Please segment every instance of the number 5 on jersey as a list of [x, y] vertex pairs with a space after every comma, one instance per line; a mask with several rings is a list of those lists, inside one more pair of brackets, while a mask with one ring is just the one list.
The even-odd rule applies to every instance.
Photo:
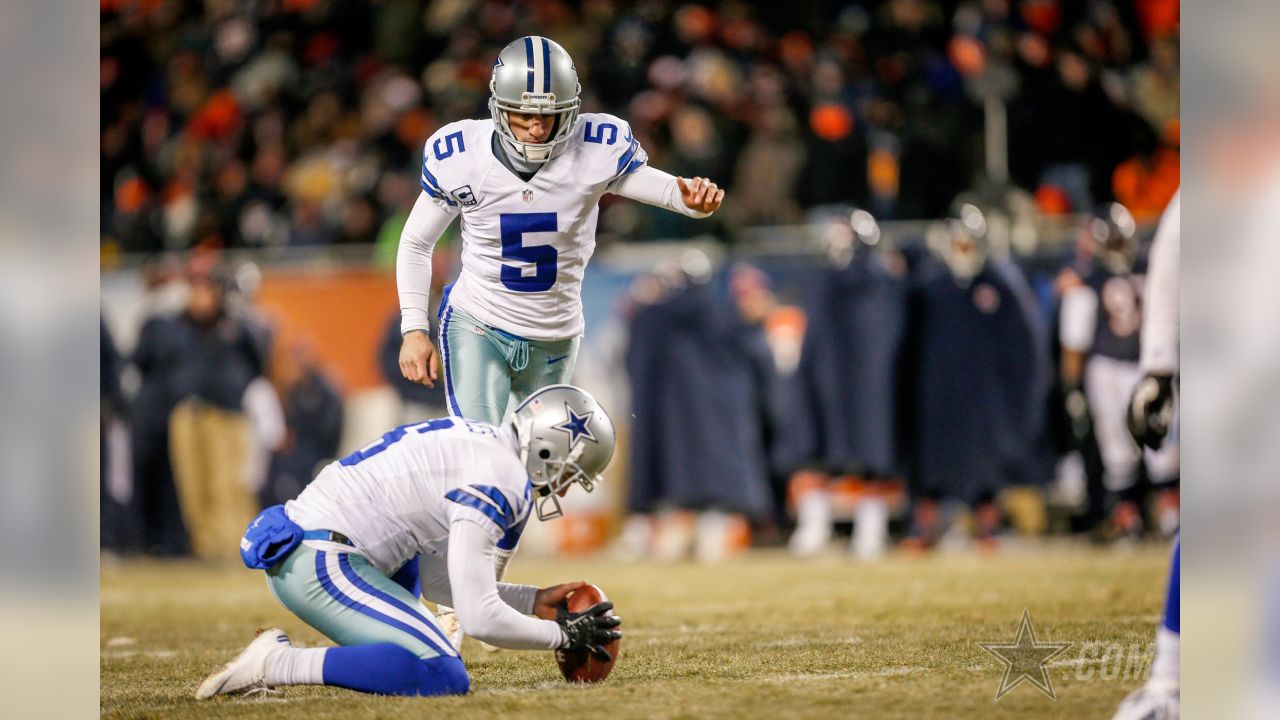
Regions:
[[504, 287], [517, 292], [541, 292], [549, 290], [556, 282], [557, 274], [558, 251], [550, 244], [524, 245], [525, 233], [558, 232], [557, 213], [516, 213], [500, 215], [500, 230], [503, 258], [533, 264], [534, 275], [526, 275], [523, 268], [506, 264], [502, 264], [500, 277]]

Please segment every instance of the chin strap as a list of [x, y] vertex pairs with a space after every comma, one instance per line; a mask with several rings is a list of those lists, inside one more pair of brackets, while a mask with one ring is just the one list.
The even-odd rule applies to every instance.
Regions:
[[565, 460], [565, 464], [573, 463], [576, 467], [578, 459], [582, 456], [586, 446], [584, 442], [580, 442], [573, 446]]
[[[525, 143], [521, 148], [521, 153], [525, 161], [533, 163], [544, 163], [549, 161], [553, 148], [551, 147], [537, 147], [532, 143]], [[540, 157], [533, 157], [534, 152], [543, 155]]]

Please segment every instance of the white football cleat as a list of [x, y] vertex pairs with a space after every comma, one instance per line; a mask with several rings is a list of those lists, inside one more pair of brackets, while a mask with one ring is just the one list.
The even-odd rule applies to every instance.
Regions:
[[1112, 720], [1178, 720], [1180, 713], [1180, 702], [1179, 687], [1175, 684], [1151, 681], [1132, 693], [1123, 700]]
[[693, 512], [682, 510], [667, 510], [658, 515], [653, 550], [654, 559], [663, 562], [672, 562], [681, 560], [688, 556], [692, 550], [695, 540], [695, 531], [696, 517]]
[[265, 675], [268, 658], [279, 649], [290, 646], [289, 637], [277, 627], [259, 631], [257, 636], [243, 651], [217, 671], [207, 677], [198, 688], [195, 695], [196, 699], [205, 699], [218, 695], [267, 690]]
[[824, 551], [829, 545], [833, 535], [831, 527], [811, 524], [798, 526], [790, 537], [788, 543], [788, 547], [792, 555], [799, 558], [805, 558], [812, 557]]
[[883, 557], [887, 550], [888, 540], [889, 507], [887, 502], [882, 496], [868, 496], [860, 500], [855, 511], [854, 531], [851, 539], [850, 548], [855, 558], [864, 561], [874, 561]]
[[461, 652], [461, 647], [464, 635], [457, 617], [456, 611], [452, 608], [444, 606], [438, 606], [438, 610], [436, 617], [445, 636], [453, 648]]
[[797, 525], [790, 538], [788, 544], [791, 554], [799, 558], [811, 557], [820, 553], [827, 548], [833, 538], [833, 512], [829, 494], [825, 491], [811, 491], [800, 497], [796, 503]]

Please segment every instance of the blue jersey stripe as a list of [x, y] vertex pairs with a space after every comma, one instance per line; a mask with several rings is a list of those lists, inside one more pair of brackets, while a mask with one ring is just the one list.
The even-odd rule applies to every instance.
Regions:
[[456, 206], [456, 203], [446, 195], [433, 188], [424, 181], [420, 180], [420, 186], [428, 195], [438, 200], [442, 200], [451, 206]]
[[499, 549], [507, 551], [514, 550], [520, 539], [522, 533], [527, 523], [527, 515], [525, 519], [505, 531], [503, 535], [498, 541], [497, 546]]
[[504, 494], [498, 489], [492, 486], [480, 485], [471, 485], [461, 489], [474, 493], [478, 491], [482, 493], [496, 503], [506, 519], [506, 525], [512, 525], [517, 519], [516, 514], [510, 503]]
[[438, 180], [429, 169], [425, 157], [422, 163], [423, 180], [430, 185], [442, 197], [447, 200], [449, 199], [447, 195], [443, 190]]
[[632, 160], [639, 149], [638, 141], [632, 140], [630, 147], [618, 160], [615, 172], [617, 174], [623, 174], [623, 170]]
[[422, 171], [424, 179], [434, 187], [438, 191], [442, 191], [439, 182], [429, 169], [425, 157], [422, 162]]
[[623, 176], [628, 175], [645, 164], [645, 160], [634, 160], [618, 175]]
[[330, 596], [341, 604], [379, 622], [407, 633], [421, 641], [443, 656], [457, 655], [453, 652], [446, 652], [440, 647], [435, 639], [427, 635], [420, 630], [377, 611], [350, 597], [337, 588], [329, 574], [326, 565], [326, 553], [322, 551], [316, 551], [316, 573], [322, 587]]
[[548, 39], [541, 38], [543, 53], [543, 93], [549, 93], [551, 88], [550, 49]]
[[478, 510], [494, 523], [499, 529], [505, 531], [507, 528], [507, 524], [499, 510], [495, 508], [490, 504], [470, 493], [465, 492], [457, 487], [445, 494], [445, 498], [464, 506]]
[[532, 37], [525, 37], [524, 40], [526, 52], [527, 70], [527, 92], [534, 92], [534, 77], [535, 73], [534, 64], [534, 55]]
[[434, 198], [443, 200], [452, 207], [457, 205], [441, 188], [438, 181], [428, 168], [425, 157], [422, 162], [422, 176], [420, 179], [420, 185], [424, 191]]

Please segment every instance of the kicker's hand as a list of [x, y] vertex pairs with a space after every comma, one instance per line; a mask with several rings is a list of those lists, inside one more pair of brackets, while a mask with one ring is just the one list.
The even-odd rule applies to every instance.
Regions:
[[422, 331], [409, 331], [403, 338], [399, 359], [399, 366], [404, 377], [410, 381], [434, 388], [434, 383], [438, 376], [438, 356], [435, 348], [426, 332]]
[[563, 647], [570, 650], [586, 649], [604, 663], [613, 659], [604, 646], [622, 637], [621, 631], [614, 629], [622, 622], [618, 616], [606, 614], [613, 608], [613, 603], [605, 600], [580, 613], [570, 613], [565, 605], [558, 606], [556, 621], [568, 637], [568, 641]]
[[682, 200], [687, 207], [693, 210], [705, 213], [712, 213], [720, 207], [725, 195], [725, 191], [709, 180], [700, 177], [696, 177], [688, 181], [681, 177], [677, 177], [676, 181], [681, 194]]
[[1142, 378], [1135, 389], [1130, 401], [1127, 417], [1129, 431], [1139, 445], [1159, 450], [1170, 429], [1174, 412], [1174, 394], [1172, 375], [1151, 373]]

